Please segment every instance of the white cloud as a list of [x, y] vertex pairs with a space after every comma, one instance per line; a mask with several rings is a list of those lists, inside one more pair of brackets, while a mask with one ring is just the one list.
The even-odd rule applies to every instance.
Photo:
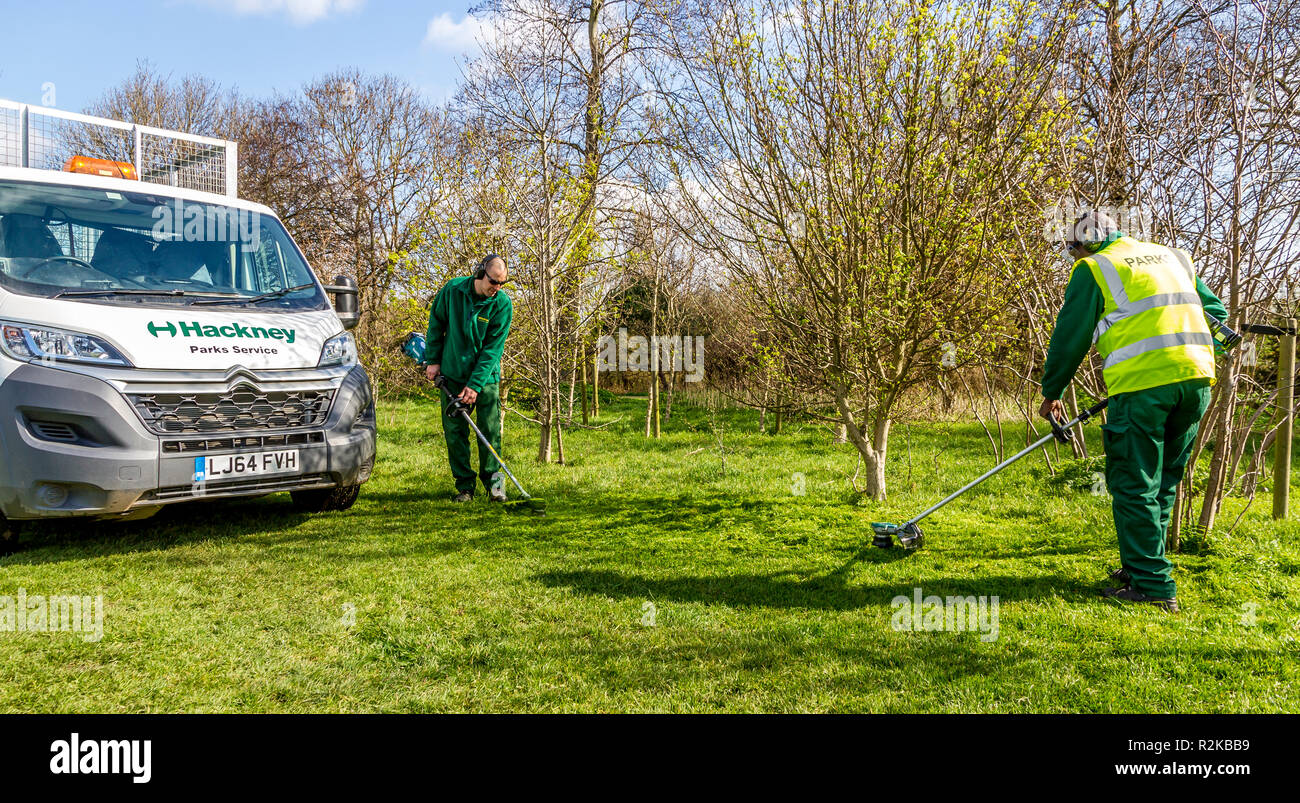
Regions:
[[206, 5], [244, 15], [261, 15], [286, 14], [294, 24], [308, 24], [334, 15], [355, 11], [363, 5], [366, 0], [197, 0]]
[[424, 39], [422, 44], [444, 51], [459, 53], [474, 53], [480, 49], [481, 43], [491, 41], [495, 36], [495, 31], [491, 23], [466, 15], [457, 22], [447, 11], [429, 21]]

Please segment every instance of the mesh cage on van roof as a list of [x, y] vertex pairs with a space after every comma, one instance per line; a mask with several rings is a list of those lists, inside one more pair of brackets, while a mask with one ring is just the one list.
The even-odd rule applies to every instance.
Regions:
[[60, 171], [70, 158], [77, 155], [132, 163], [141, 182], [202, 191], [237, 198], [237, 143], [229, 141], [127, 123], [0, 99], [0, 165]]

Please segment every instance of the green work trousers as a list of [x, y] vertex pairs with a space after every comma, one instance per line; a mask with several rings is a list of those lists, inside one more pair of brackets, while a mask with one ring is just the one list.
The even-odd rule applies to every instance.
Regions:
[[[442, 423], [448, 450], [449, 462], [457, 491], [474, 494], [476, 486], [476, 476], [471, 463], [470, 440], [478, 446], [479, 466], [478, 476], [487, 490], [500, 487], [504, 479], [499, 462], [493, 454], [481, 444], [462, 415], [448, 416], [449, 398], [445, 391], [442, 395]], [[478, 427], [499, 454], [501, 446], [501, 433], [499, 383], [484, 385], [478, 395], [471, 415], [475, 415]], [[464, 386], [448, 378], [447, 389], [453, 398], [460, 393]]]
[[1190, 380], [1110, 397], [1106, 423], [1102, 428], [1106, 459], [1106, 479], [1110, 493], [1121, 561], [1135, 590], [1155, 598], [1175, 598], [1176, 592], [1171, 563], [1165, 553], [1167, 528], [1176, 493], [1201, 420], [1210, 402], [1209, 380]]

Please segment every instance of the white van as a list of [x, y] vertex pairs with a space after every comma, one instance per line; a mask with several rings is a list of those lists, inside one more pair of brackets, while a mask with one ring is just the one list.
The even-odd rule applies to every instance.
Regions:
[[0, 498], [0, 549], [12, 548], [21, 521], [60, 517], [143, 518], [169, 503], [289, 491], [296, 506], [313, 511], [347, 509], [371, 473], [376, 455], [374, 399], [350, 329], [358, 320], [355, 282], [341, 277], [324, 287], [271, 209], [236, 198], [237, 144], [0, 100]]

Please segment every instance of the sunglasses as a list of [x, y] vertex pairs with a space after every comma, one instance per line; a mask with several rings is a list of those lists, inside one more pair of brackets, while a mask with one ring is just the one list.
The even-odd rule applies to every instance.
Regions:
[[491, 285], [496, 286], [501, 286], [507, 283], [510, 279], [499, 281], [485, 275], [484, 277]]

